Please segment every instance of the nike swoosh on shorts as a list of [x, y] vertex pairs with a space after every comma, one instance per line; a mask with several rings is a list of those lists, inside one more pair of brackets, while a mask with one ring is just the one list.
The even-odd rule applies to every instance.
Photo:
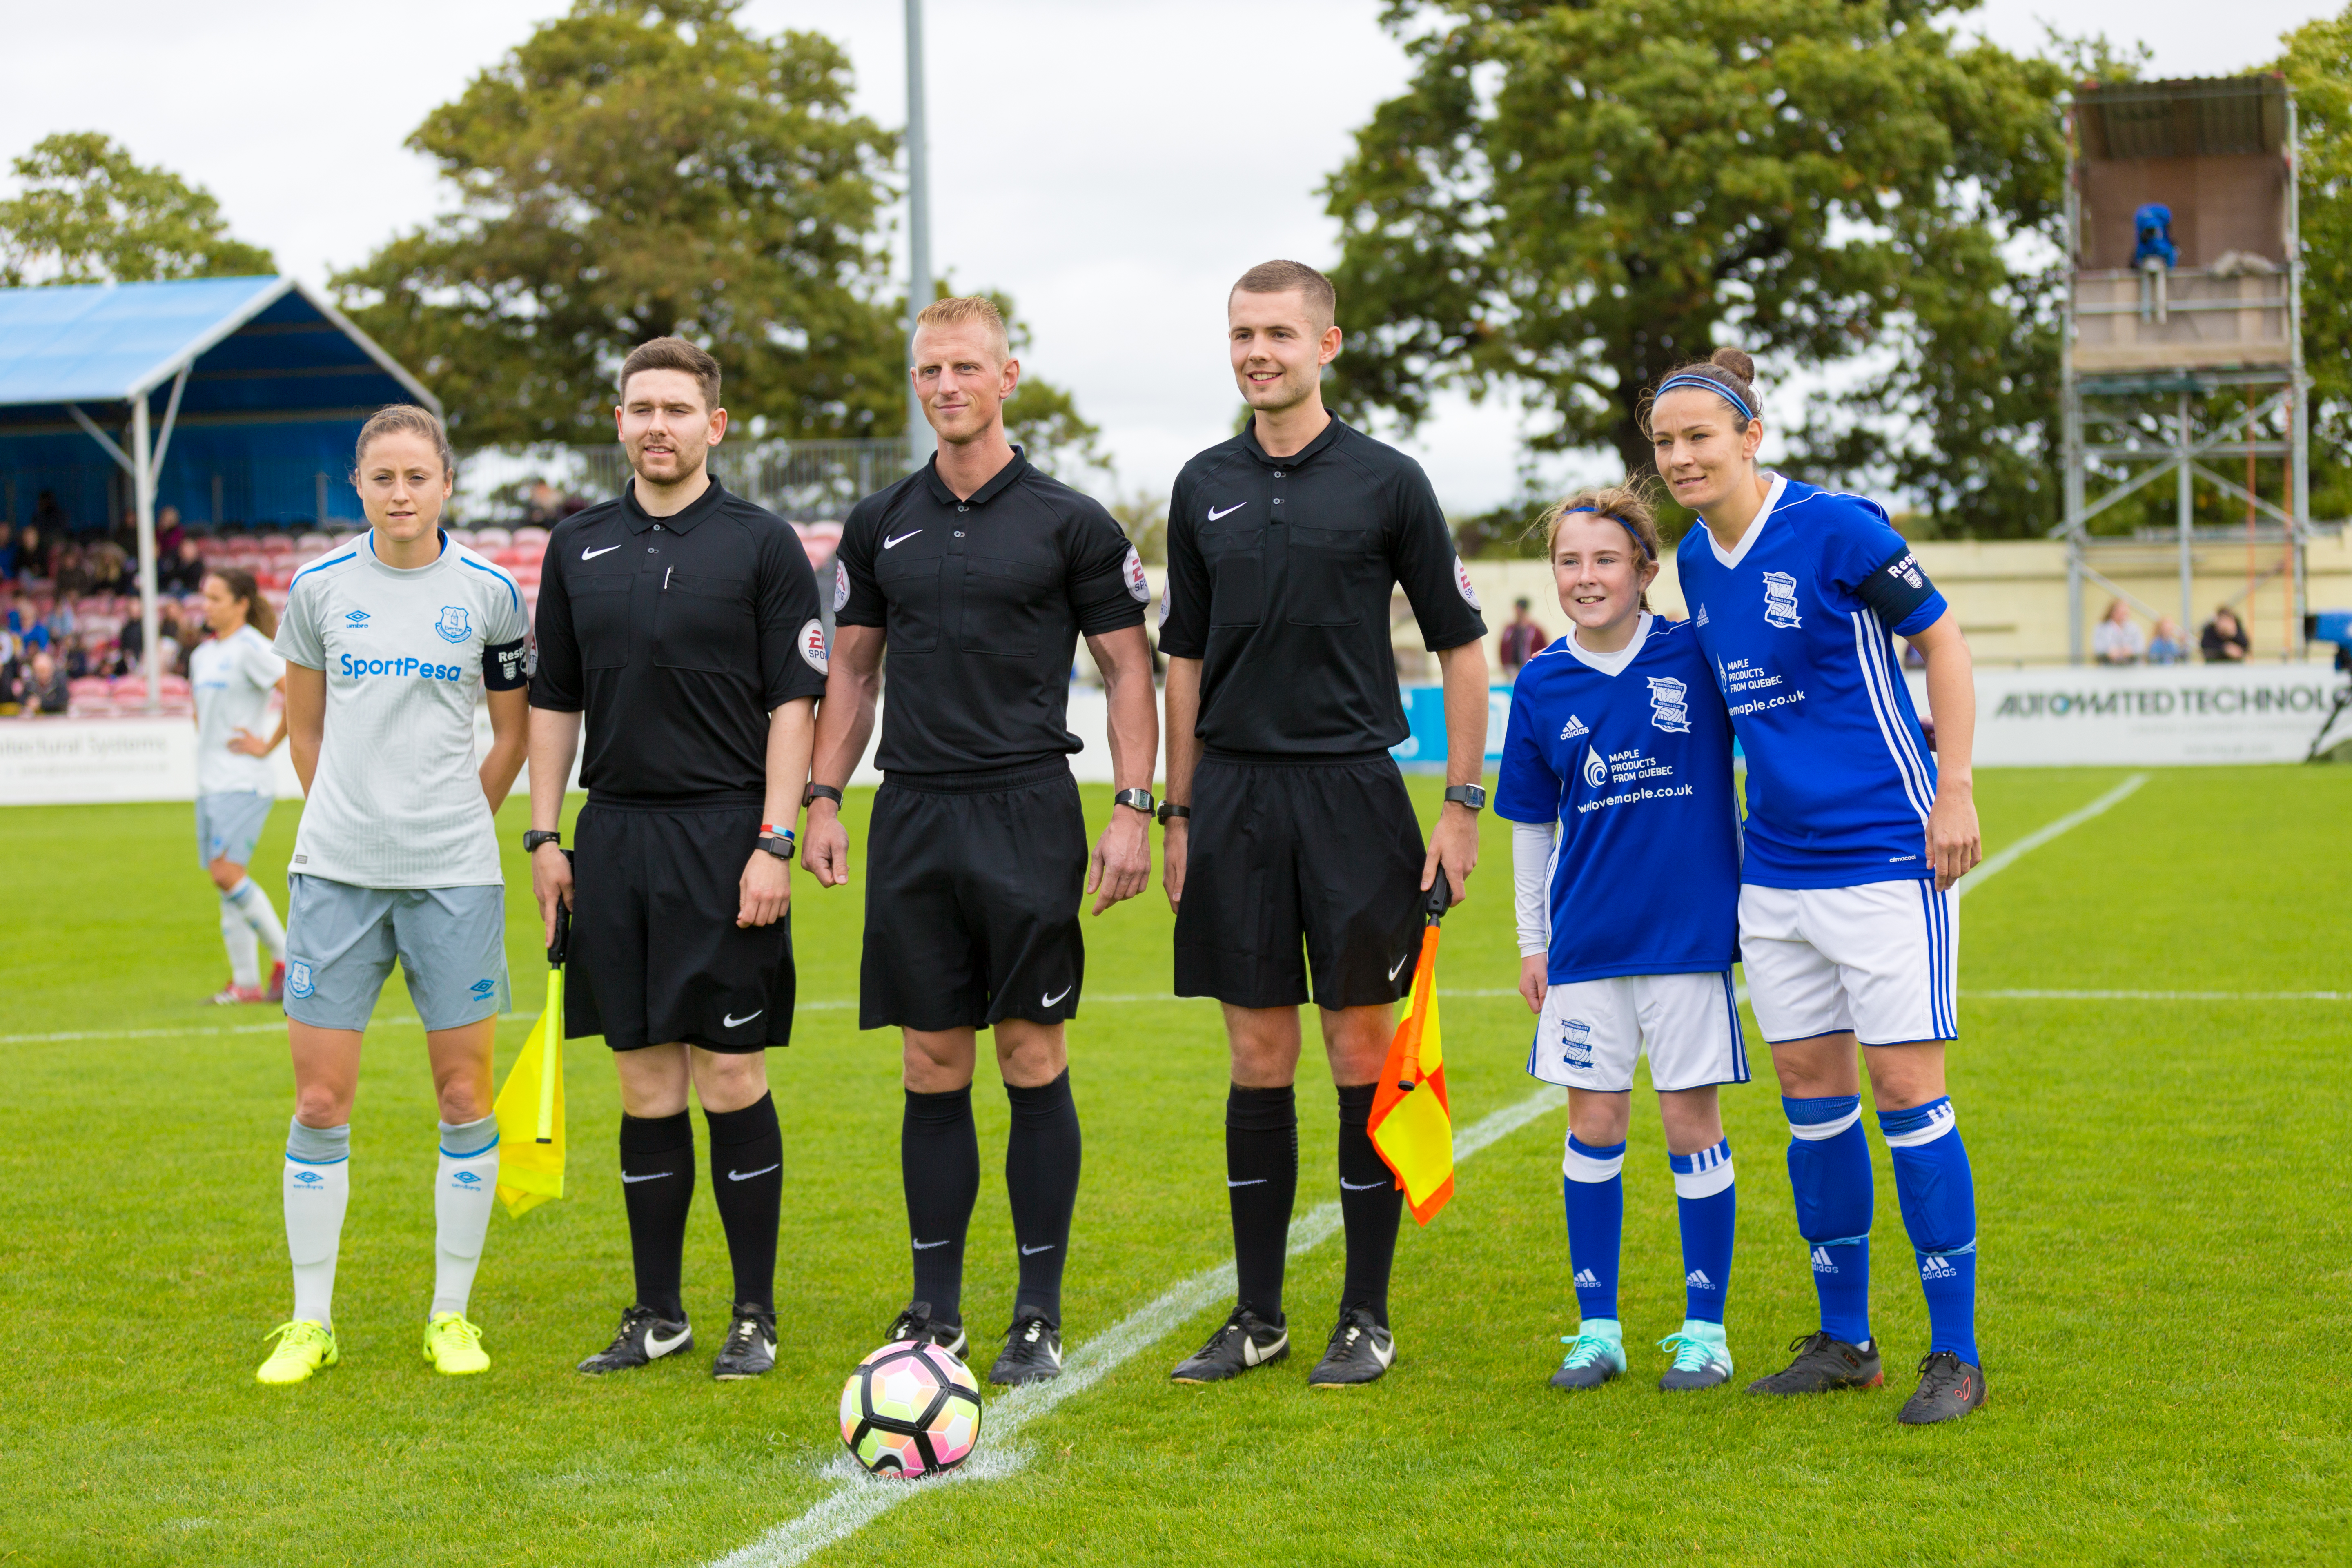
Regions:
[[757, 1010], [739, 1019], [731, 1016], [725, 1016], [723, 1019], [723, 1026], [730, 1028], [740, 1026], [757, 1018], [764, 1012], [764, 1008]]

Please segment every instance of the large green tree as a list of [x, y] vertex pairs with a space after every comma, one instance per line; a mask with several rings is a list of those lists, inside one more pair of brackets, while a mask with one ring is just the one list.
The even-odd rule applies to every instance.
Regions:
[[1922, 498], [1946, 525], [1990, 533], [2040, 532], [2057, 514], [2049, 447], [2055, 397], [2054, 277], [2014, 258], [2055, 237], [2064, 153], [2053, 102], [2064, 82], [2059, 67], [1954, 37], [1935, 0], [1720, 0], [1664, 12], [1645, 0], [1587, 0], [1571, 5], [1451, 0], [1434, 8], [1392, 0], [1387, 18], [1415, 60], [1409, 89], [1377, 110], [1326, 193], [1342, 228], [1341, 314], [1356, 342], [1339, 363], [1337, 399], [1413, 421], [1444, 384], [1520, 395], [1538, 416], [1537, 449], [1610, 448], [1636, 474], [1649, 468], [1639, 403], [1667, 369], [1732, 341], [1752, 352], [1767, 382], [1832, 366], [1842, 387], [1789, 437], [1801, 462], [1867, 476]]
[[906, 396], [897, 305], [884, 296], [883, 221], [895, 136], [849, 110], [850, 66], [841, 47], [814, 32], [760, 36], [739, 24], [739, 0], [579, 0], [426, 119], [408, 141], [457, 184], [461, 205], [334, 280], [360, 322], [430, 384], [452, 413], [453, 434], [468, 446], [609, 440], [613, 374], [631, 343], [673, 332], [708, 346], [726, 366], [728, 405], [755, 436], [851, 437], [895, 433], [904, 426]]
[[215, 197], [166, 169], [140, 165], [125, 149], [100, 132], [51, 134], [12, 163], [22, 194], [0, 203], [0, 286], [144, 281], [173, 279], [267, 275], [276, 270], [270, 252], [231, 237]]
[[2313, 511], [2318, 517], [2342, 517], [2352, 512], [2352, 468], [2344, 457], [2352, 441], [2352, 7], [2336, 16], [2313, 21], [2286, 36], [2287, 53], [2278, 64], [2295, 91], [2302, 139], [2298, 173], [2299, 222], [2305, 271], [2302, 294], [2305, 360], [2312, 384], [2315, 439], [2312, 444]]

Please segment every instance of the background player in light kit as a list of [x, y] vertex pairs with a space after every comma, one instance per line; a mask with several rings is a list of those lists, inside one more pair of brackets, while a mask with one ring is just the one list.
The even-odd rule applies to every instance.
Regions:
[[[1402, 1195], [1366, 1132], [1374, 1088], [1423, 929], [1419, 893], [1444, 876], [1456, 900], [1474, 864], [1488, 693], [1480, 610], [1425, 474], [1408, 457], [1339, 423], [1322, 405], [1319, 375], [1341, 348], [1330, 282], [1304, 264], [1276, 260], [1245, 272], [1228, 297], [1229, 363], [1253, 416], [1245, 430], [1189, 461], [1171, 491], [1160, 650], [1168, 656], [1165, 889], [1175, 910], [1174, 990], [1221, 1000], [1232, 1058], [1225, 1142], [1238, 1284], [1235, 1310], [1207, 1344], [1173, 1371], [1178, 1382], [1220, 1382], [1288, 1353], [1281, 1287], [1297, 1171], [1295, 1079], [1309, 977], [1340, 1107], [1338, 1162], [1348, 1257], [1339, 1318], [1309, 1383], [1320, 1387], [1368, 1383], [1383, 1375], [1395, 1355], [1386, 1301]], [[1448, 741], [1446, 800], [1427, 847], [1390, 749], [1408, 735], [1391, 641], [1390, 595], [1401, 584], [1443, 672]]]
[[[270, 693], [284, 688], [285, 664], [269, 644], [277, 629], [276, 615], [249, 571], [221, 568], [201, 580], [205, 619], [212, 637], [191, 650], [190, 671], [198, 735], [196, 826], [200, 860], [220, 894], [220, 931], [232, 964], [230, 983], [212, 999], [223, 1004], [280, 1000], [287, 949], [285, 931], [267, 894], [246, 872], [275, 798], [276, 778], [268, 757], [287, 734], [283, 714], [266, 739], [257, 731], [266, 720]], [[265, 985], [258, 959], [265, 946], [272, 964]]]
[[[499, 1146], [490, 1079], [495, 1017], [507, 1008], [503, 887], [492, 822], [525, 756], [525, 616], [519, 587], [504, 572], [447, 538], [437, 526], [455, 473], [441, 421], [421, 407], [382, 409], [362, 427], [353, 479], [372, 528], [364, 537], [296, 574], [275, 647], [287, 662], [287, 721], [294, 763], [308, 796], [292, 855], [285, 999], [298, 1099], [284, 1160], [284, 1210], [295, 1288], [295, 1310], [257, 1375], [264, 1384], [299, 1383], [338, 1358], [331, 1300], [349, 1184], [350, 1123], [364, 1029], [396, 955], [424, 1028], [439, 1105], [436, 1282], [422, 1350], [442, 1373], [479, 1373], [490, 1364], [467, 1312], [496, 1186]], [[478, 770], [474, 761], [477, 694], [486, 699], [494, 738]]]
[[[990, 1027], [1013, 1116], [1004, 1166], [1019, 1260], [1019, 1284], [1005, 1346], [990, 1374], [1000, 1384], [1051, 1379], [1061, 1371], [1061, 1284], [1080, 1168], [1080, 1129], [1070, 1086], [1064, 1026], [1081, 1003], [1085, 952], [1077, 916], [1083, 889], [1096, 891], [1095, 914], [1147, 887], [1157, 729], [1150, 649], [1141, 627], [1148, 594], [1139, 556], [1101, 506], [1034, 469], [1007, 440], [1001, 409], [1021, 376], [995, 305], [983, 299], [945, 299], [923, 309], [914, 339], [913, 384], [940, 442], [933, 462], [853, 509], [837, 552], [834, 661], [819, 726], [810, 813], [809, 868], [829, 887], [847, 880], [847, 840], [835, 807], [872, 731], [886, 647], [892, 680], [878, 758], [887, 778], [874, 803], [861, 981], [861, 1027], [901, 1027], [906, 1096], [900, 1149], [915, 1279], [910, 1304], [890, 1329], [891, 1339], [926, 1337], [963, 1353], [962, 1258], [980, 1175], [971, 1096], [978, 1028]], [[1117, 801], [1089, 861], [1080, 800], [1066, 758], [1083, 744], [1066, 726], [1070, 663], [1081, 634], [1105, 679]]]
[[1563, 1191], [1580, 1327], [1551, 1384], [1567, 1389], [1596, 1387], [1626, 1370], [1617, 1298], [1630, 1097], [1636, 1058], [1648, 1054], [1676, 1190], [1685, 1287], [1685, 1320], [1660, 1346], [1675, 1354], [1662, 1390], [1717, 1387], [1733, 1372], [1724, 1328], [1736, 1209], [1732, 1160], [1717, 1106], [1717, 1085], [1747, 1081], [1748, 1069], [1730, 970], [1736, 959], [1739, 854], [1728, 716], [1691, 626], [1651, 615], [1644, 592], [1658, 572], [1659, 537], [1647, 502], [1631, 489], [1605, 489], [1570, 498], [1541, 520], [1569, 634], [1528, 660], [1515, 684], [1496, 789], [1496, 812], [1511, 820], [1522, 994], [1539, 1017], [1527, 1070], [1569, 1089], [1570, 1131], [1563, 1160]]
[[[679, 1276], [695, 1169], [688, 1086], [706, 1111], [715, 1199], [727, 1237], [734, 1284], [730, 1331], [711, 1366], [718, 1379], [756, 1377], [772, 1367], [777, 1331], [773, 1291], [784, 1156], [763, 1053], [789, 1042], [795, 991], [791, 940], [789, 862], [826, 659], [818, 597], [803, 547], [788, 523], [719, 485], [707, 459], [728, 428], [717, 361], [680, 338], [641, 343], [623, 364], [614, 421], [633, 473], [621, 496], [563, 521], [548, 542], [538, 614], [539, 664], [531, 685], [531, 825], [524, 841], [550, 936], [559, 900], [575, 909], [565, 1033], [604, 1036], [620, 1081], [622, 1187], [631, 1232], [635, 1295], [609, 1346], [580, 1363], [588, 1373], [617, 1371], [692, 1348]], [[566, 784], [585, 721], [575, 882], [558, 829]]]
[[[1751, 1385], [1752, 1393], [1793, 1394], [1880, 1384], [1884, 1368], [1868, 1318], [1868, 1237], [1874, 1205], [1870, 1163], [1860, 1123], [1856, 1044], [1860, 1041], [1930, 1317], [1930, 1345], [1899, 1421], [1922, 1425], [1967, 1415], [1986, 1395], [1974, 1325], [1977, 1229], [1973, 1178], [1945, 1084], [1946, 1044], [1956, 1037], [1957, 900], [1951, 888], [1981, 857], [1970, 767], [1975, 707], [1969, 651], [1958, 622], [1879, 505], [1762, 472], [1755, 462], [1764, 432], [1748, 355], [1727, 348], [1664, 379], [1648, 412], [1658, 468], [1678, 500], [1703, 518], [1678, 545], [1679, 580], [1747, 757], [1748, 787], [1740, 908], [1741, 954], [1757, 1022], [1771, 1047], [1791, 1133], [1789, 1164], [1822, 1316], [1787, 1369]], [[1924, 656], [1934, 735], [1923, 731], [1892, 644], [1899, 634]]]

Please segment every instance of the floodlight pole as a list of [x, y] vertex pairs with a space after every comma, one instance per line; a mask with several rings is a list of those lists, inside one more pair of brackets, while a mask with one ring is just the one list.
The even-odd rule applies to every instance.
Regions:
[[[908, 108], [907, 129], [909, 220], [909, 271], [907, 327], [909, 365], [911, 362], [916, 315], [931, 300], [934, 286], [931, 269], [921, 0], [906, 0]], [[908, 432], [909, 467], [920, 466], [936, 448], [936, 437], [924, 416], [921, 402], [909, 384]]]
[[149, 405], [144, 392], [131, 398], [131, 477], [133, 481], [142, 634], [142, 661], [145, 682], [145, 708], [151, 715], [160, 704], [160, 673], [158, 655], [157, 558], [154, 502], [155, 476], [149, 459]]

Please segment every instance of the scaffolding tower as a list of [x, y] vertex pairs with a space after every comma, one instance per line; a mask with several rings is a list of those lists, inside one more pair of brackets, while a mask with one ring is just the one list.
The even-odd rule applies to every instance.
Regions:
[[[2179, 574], [2180, 635], [2196, 637], [2195, 579], [2235, 575], [2242, 548], [2246, 586], [2227, 601], [2251, 630], [2254, 599], [2278, 581], [2283, 657], [2302, 654], [2308, 507], [2309, 391], [2302, 357], [2295, 102], [2283, 76], [2268, 73], [2232, 78], [2082, 85], [2068, 103], [2067, 233], [2069, 277], [2062, 342], [2063, 536], [2067, 545], [2071, 659], [2085, 658], [2084, 584], [2096, 583], [2152, 617], [2159, 612], [2115, 579], [2147, 575], [2159, 551]], [[2171, 477], [2175, 519], [2168, 539], [2094, 534], [2094, 518]], [[2244, 531], [2194, 526], [2199, 487], [2244, 509]], [[2283, 505], [2263, 497], [2259, 464], [2283, 458]], [[2106, 488], [2094, 500], [2086, 493], [2095, 478]]]

